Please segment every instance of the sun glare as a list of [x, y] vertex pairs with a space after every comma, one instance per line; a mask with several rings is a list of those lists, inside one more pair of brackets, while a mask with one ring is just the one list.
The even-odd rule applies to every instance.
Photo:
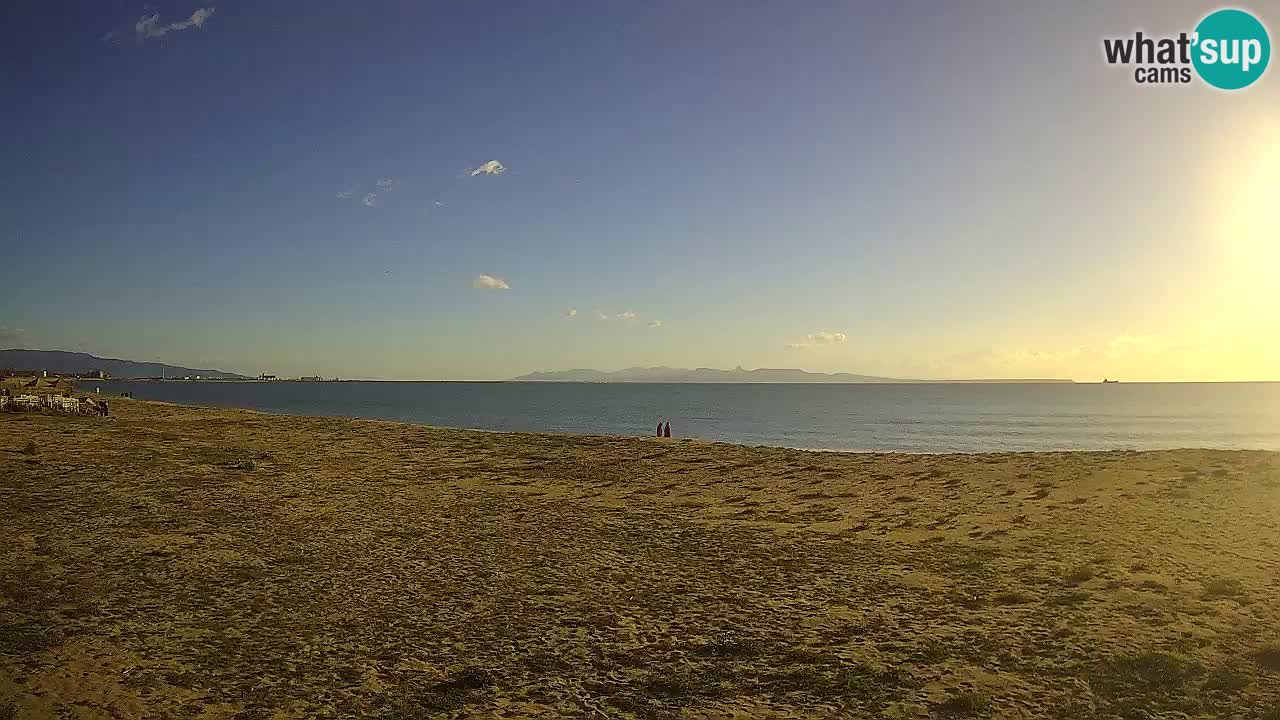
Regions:
[[[1237, 162], [1224, 169], [1220, 182], [1226, 193], [1222, 198], [1224, 211], [1220, 228], [1229, 266], [1236, 274], [1229, 280], [1255, 283], [1272, 279], [1280, 262], [1280, 128], [1273, 127], [1258, 136], [1259, 142], [1241, 144], [1249, 149], [1249, 153], [1236, 156]], [[1263, 287], [1268, 291], [1273, 287]]]
[[1219, 146], [1212, 167], [1204, 168], [1201, 192], [1205, 200], [1203, 221], [1198, 230], [1204, 248], [1202, 272], [1217, 278], [1204, 292], [1189, 315], [1183, 318], [1183, 327], [1202, 336], [1205, 341], [1196, 376], [1217, 379], [1275, 378], [1274, 358], [1280, 355], [1280, 331], [1276, 330], [1280, 309], [1280, 284], [1275, 281], [1280, 265], [1280, 123], [1269, 123], [1233, 137]]

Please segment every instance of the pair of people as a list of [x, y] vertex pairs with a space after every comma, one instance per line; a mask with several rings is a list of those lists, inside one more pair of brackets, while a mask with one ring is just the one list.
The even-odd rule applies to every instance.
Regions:
[[670, 438], [671, 436], [671, 430], [669, 421], [664, 424], [662, 421], [659, 421], [656, 429], [656, 436]]

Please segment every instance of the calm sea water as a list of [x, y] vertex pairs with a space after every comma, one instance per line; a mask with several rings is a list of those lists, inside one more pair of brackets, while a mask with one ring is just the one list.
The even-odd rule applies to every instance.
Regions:
[[112, 381], [99, 383], [104, 394], [132, 390], [134, 397], [195, 405], [251, 408], [275, 413], [389, 419], [429, 425], [496, 430], [651, 435], [659, 418], [670, 420], [674, 435], [747, 444], [835, 450], [874, 450], [924, 452], [966, 452], [1085, 449], [1242, 448], [1280, 450], [1280, 383], [1202, 384], [873, 385], [432, 383], [370, 382], [315, 383], [145, 382]]

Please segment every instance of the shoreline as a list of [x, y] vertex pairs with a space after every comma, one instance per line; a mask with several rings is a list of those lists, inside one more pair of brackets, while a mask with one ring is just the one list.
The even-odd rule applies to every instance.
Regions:
[[720, 445], [748, 450], [786, 450], [810, 453], [862, 455], [964, 457], [1015, 455], [1106, 454], [1132, 454], [1187, 451], [1224, 452], [1259, 452], [1280, 455], [1280, 450], [1249, 448], [1220, 448], [1191, 446], [1167, 448], [1112, 448], [1090, 449], [1016, 450], [935, 451], [894, 449], [825, 448], [745, 443], [696, 437], [658, 438], [643, 434], [577, 433], [579, 432], [507, 430], [428, 424], [394, 419], [345, 415], [318, 415], [296, 414], [239, 406], [219, 406], [179, 403], [173, 401], [106, 396], [113, 406], [117, 403], [143, 403], [216, 412], [233, 411], [282, 418], [295, 418], [316, 420], [335, 419], [356, 422], [385, 423], [397, 426], [472, 433], [559, 438], [589, 438], [613, 440], [636, 440], [704, 445]]
[[[1243, 447], [1211, 447], [1189, 446], [1162, 448], [1073, 448], [1038, 450], [1009, 450], [1001, 449], [932, 451], [928, 450], [856, 448], [828, 448], [748, 443], [688, 436], [661, 439], [665, 441], [723, 445], [747, 449], [778, 449], [817, 453], [864, 455], [950, 456], [1017, 455], [1092, 453], [1137, 453], [1191, 451], [1236, 452], [1264, 452], [1280, 454], [1280, 450]], [[312, 415], [273, 411], [241, 406], [222, 406], [190, 404], [164, 400], [103, 396], [113, 402], [148, 403], [212, 411], [239, 411], [275, 417], [322, 419], [339, 419], [362, 422], [377, 422], [432, 429], [479, 433], [563, 437], [656, 440], [660, 439], [644, 434], [585, 433], [565, 431], [544, 431], [510, 430], [444, 425], [433, 425], [405, 420], [351, 415]]]

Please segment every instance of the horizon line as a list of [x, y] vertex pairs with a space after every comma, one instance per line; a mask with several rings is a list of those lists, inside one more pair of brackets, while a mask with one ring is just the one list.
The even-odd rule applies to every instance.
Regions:
[[[660, 365], [656, 366], [630, 366], [613, 370], [600, 370], [593, 368], [571, 368], [564, 370], [533, 370], [514, 377], [478, 379], [436, 378], [385, 378], [371, 377], [335, 378], [341, 382], [425, 382], [494, 383], [589, 384], [741, 384], [766, 385], [772, 384], [819, 385], [973, 384], [1102, 384], [1103, 380], [1046, 377], [912, 378], [871, 375], [849, 371], [822, 372], [780, 367], [758, 367], [748, 371], [740, 365], [731, 370], [709, 367], [683, 368]], [[846, 374], [877, 378], [877, 380], [844, 382], [766, 381], [711, 381], [613, 380], [540, 380], [522, 379], [531, 374], [588, 371], [609, 374], [632, 369], [663, 369], [692, 372], [699, 370], [711, 370], [719, 372], [755, 372], [763, 370], [794, 371], [821, 376]], [[84, 350], [21, 348], [2, 348], [0, 352], [55, 352], [83, 355], [108, 361], [161, 365], [188, 370], [201, 370], [240, 376], [226, 379], [204, 378], [198, 381], [258, 381], [257, 376], [211, 368], [192, 368], [159, 360], [137, 360], [99, 356]], [[1195, 379], [1163, 380], [1136, 379], [1130, 380], [1116, 380], [1113, 384], [1240, 384], [1279, 383], [1280, 378], [1268, 379], [1205, 380]], [[274, 382], [301, 381], [301, 377], [277, 378]], [[110, 380], [146, 380], [159, 378], [120, 378]], [[180, 378], [168, 378], [169, 381], [184, 381]]]

